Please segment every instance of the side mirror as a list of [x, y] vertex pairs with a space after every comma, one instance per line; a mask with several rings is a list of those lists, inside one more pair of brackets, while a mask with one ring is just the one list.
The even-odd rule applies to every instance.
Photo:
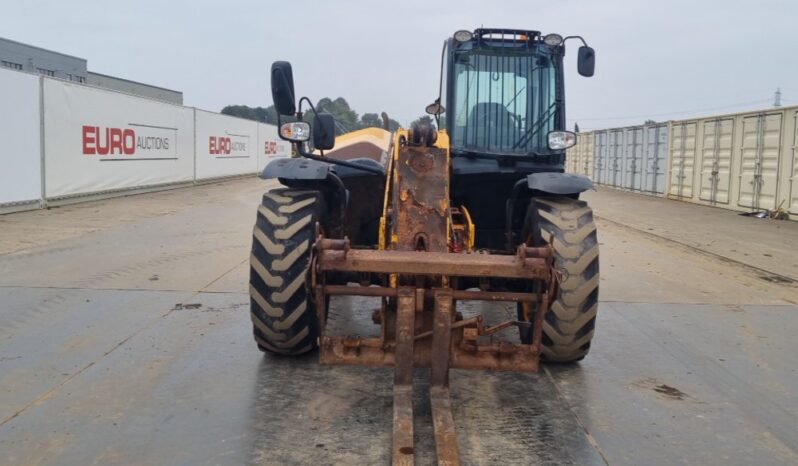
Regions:
[[274, 105], [279, 115], [294, 115], [296, 112], [294, 88], [291, 63], [284, 61], [277, 61], [272, 64], [271, 69], [271, 88]]
[[578, 48], [578, 73], [585, 77], [591, 77], [594, 75], [595, 61], [595, 53], [594, 49], [585, 45]]
[[315, 149], [328, 150], [333, 148], [335, 144], [335, 120], [333, 115], [325, 113], [319, 113], [314, 116], [313, 129], [313, 145]]
[[438, 100], [436, 100], [436, 101], [428, 105], [425, 110], [427, 114], [434, 115], [438, 115], [443, 114], [445, 110]]

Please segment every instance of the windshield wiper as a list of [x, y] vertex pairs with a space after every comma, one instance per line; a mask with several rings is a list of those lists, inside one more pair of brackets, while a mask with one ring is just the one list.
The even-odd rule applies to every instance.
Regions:
[[[524, 85], [515, 95], [505, 106], [505, 108], [509, 111], [510, 107], [515, 101], [520, 94], [526, 90], [526, 88]], [[529, 77], [530, 76], [536, 71], [542, 68], [544, 68], [543, 66], [539, 66], [532, 69], [528, 72]]]
[[553, 111], [556, 107], [558, 102], [554, 101], [543, 114], [540, 119], [533, 124], [519, 139], [511, 148], [516, 149], [527, 144], [529, 140], [539, 132], [546, 123], [550, 120], [553, 115]]

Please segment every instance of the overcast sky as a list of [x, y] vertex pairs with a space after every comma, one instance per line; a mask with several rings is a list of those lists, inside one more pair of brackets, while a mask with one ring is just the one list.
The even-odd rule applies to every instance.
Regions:
[[569, 126], [578, 121], [582, 129], [638, 124], [647, 118], [664, 120], [769, 107], [776, 87], [781, 85], [784, 105], [798, 104], [798, 1], [639, 1], [623, 0], [601, 1], [411, 1], [217, 1], [63, 1], [5, 0], [0, 11], [0, 36], [88, 59], [89, 70], [183, 91], [186, 105], [217, 111], [227, 104], [269, 106], [268, 67], [273, 60], [286, 59], [293, 63], [297, 94], [310, 96], [314, 102], [323, 97], [344, 97], [358, 113], [384, 111], [404, 124], [423, 114], [424, 107], [436, 98], [442, 40], [457, 30], [481, 27], [504, 27], [583, 35], [597, 51], [596, 77], [584, 79], [576, 74], [575, 42], [566, 57], [566, 95]]

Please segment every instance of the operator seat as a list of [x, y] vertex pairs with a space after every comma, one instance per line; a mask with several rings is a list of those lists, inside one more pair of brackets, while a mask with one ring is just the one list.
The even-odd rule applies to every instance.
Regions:
[[469, 113], [466, 131], [467, 137], [466, 144], [473, 147], [499, 149], [511, 145], [513, 140], [515, 117], [501, 103], [493, 102], [479, 102], [473, 106]]

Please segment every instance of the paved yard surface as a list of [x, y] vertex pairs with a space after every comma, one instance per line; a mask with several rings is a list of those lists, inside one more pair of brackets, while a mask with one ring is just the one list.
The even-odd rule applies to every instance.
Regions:
[[[253, 345], [248, 314], [247, 265], [251, 229], [260, 194], [272, 185], [253, 178], [70, 206], [49, 210], [0, 216], [0, 464], [103, 465], [386, 464], [390, 455], [392, 379], [389, 369], [319, 366], [313, 356], [291, 359], [263, 356]], [[733, 212], [602, 189], [586, 195], [597, 213], [601, 246], [601, 303], [593, 350], [581, 364], [547, 367], [540, 374], [452, 372], [453, 409], [464, 463], [476, 465], [539, 464], [667, 465], [672, 464], [798, 464], [798, 275], [798, 222], [780, 222], [742, 217]], [[369, 317], [373, 304], [363, 298], [334, 301], [330, 321], [343, 332], [374, 332]], [[419, 371], [416, 390], [417, 464], [432, 464], [434, 456], [425, 374]], [[497, 317], [512, 310], [498, 304], [470, 309]]]

